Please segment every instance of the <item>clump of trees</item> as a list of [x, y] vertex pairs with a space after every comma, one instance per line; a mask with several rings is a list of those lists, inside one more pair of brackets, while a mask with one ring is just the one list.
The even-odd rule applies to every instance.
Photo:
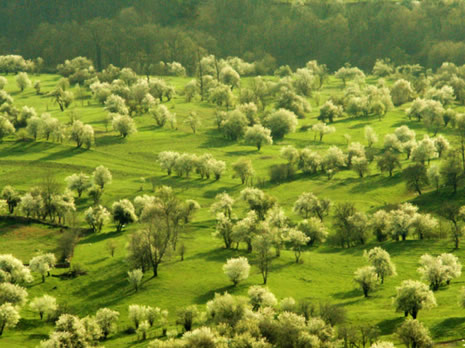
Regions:
[[198, 156], [193, 154], [173, 152], [174, 151], [165, 151], [158, 154], [158, 162], [161, 168], [166, 171], [168, 175], [171, 175], [174, 170], [180, 177], [185, 176], [188, 178], [192, 171], [196, 173], [203, 179], [212, 177], [216, 180], [220, 180], [226, 169], [226, 163], [223, 161], [214, 159], [210, 154], [205, 154]]
[[410, 280], [404, 280], [400, 286], [396, 288], [396, 295], [394, 298], [393, 302], [397, 312], [402, 312], [406, 316], [411, 315], [413, 319], [417, 319], [418, 312], [422, 309], [429, 309], [437, 306], [436, 300], [434, 295], [427, 285], [418, 281]]
[[428, 254], [423, 255], [420, 259], [420, 266], [417, 271], [421, 274], [423, 280], [429, 282], [430, 288], [434, 291], [439, 289], [439, 287], [445, 284], [449, 285], [452, 279], [458, 278], [461, 274], [462, 266], [457, 257], [449, 253], [445, 253], [435, 257]]
[[137, 198], [134, 200], [137, 202], [139, 214], [136, 214], [135, 208], [130, 201], [125, 202], [123, 206], [127, 207], [128, 214], [123, 216], [130, 216], [133, 221], [140, 221], [140, 228], [134, 233], [130, 235], [129, 241], [127, 247], [127, 254], [128, 261], [133, 268], [139, 268], [144, 272], [150, 268], [152, 269], [154, 278], [158, 275], [158, 267], [163, 261], [168, 252], [177, 250], [177, 245], [181, 234], [185, 228], [191, 221], [195, 213], [200, 207], [198, 203], [192, 200], [181, 201], [176, 195], [171, 187], [163, 186], [157, 189], [154, 196]]

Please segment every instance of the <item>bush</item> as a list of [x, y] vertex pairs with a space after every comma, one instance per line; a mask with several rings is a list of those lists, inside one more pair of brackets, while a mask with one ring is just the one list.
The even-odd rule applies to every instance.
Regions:
[[287, 164], [279, 164], [275, 165], [272, 165], [269, 170], [270, 180], [271, 182], [278, 183], [286, 181], [290, 179], [294, 176], [295, 172], [295, 170], [294, 166], [291, 166]]
[[346, 319], [347, 315], [345, 308], [340, 306], [329, 303], [320, 303], [319, 308], [319, 316], [329, 325], [333, 326], [344, 323]]

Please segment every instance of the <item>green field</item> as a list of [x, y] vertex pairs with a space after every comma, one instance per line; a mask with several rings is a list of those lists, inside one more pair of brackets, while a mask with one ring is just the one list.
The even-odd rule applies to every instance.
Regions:
[[[271, 165], [285, 162], [278, 153], [283, 145], [293, 145], [300, 149], [307, 146], [322, 152], [332, 145], [347, 147], [343, 134], [350, 134], [352, 141], [365, 144], [364, 127], [370, 124], [381, 139], [374, 147], [380, 151], [384, 135], [405, 124], [416, 131], [419, 140], [427, 133], [422, 123], [408, 120], [405, 114], [406, 104], [392, 110], [381, 120], [374, 117], [337, 119], [334, 123], [336, 132], [325, 137], [322, 143], [313, 140], [313, 132], [301, 131], [299, 127], [315, 124], [320, 110], [310, 98], [314, 110], [299, 122], [298, 130], [271, 146], [264, 146], [259, 153], [253, 146], [227, 140], [219, 133], [214, 123], [215, 106], [206, 102], [186, 103], [180, 92], [167, 106], [178, 115], [178, 129], [157, 128], [150, 114], [135, 116], [138, 132], [124, 139], [105, 128], [106, 111], [86, 92], [84, 99], [75, 101], [68, 110], [62, 113], [50, 97], [36, 95], [32, 87], [19, 94], [13, 76], [7, 76], [9, 83], [5, 89], [14, 97], [16, 106], [33, 106], [38, 113], [48, 112], [65, 124], [73, 113], [84, 122], [93, 126], [96, 133], [95, 146], [89, 150], [77, 149], [73, 143], [58, 144], [42, 140], [26, 142], [17, 140], [14, 136], [4, 139], [0, 146], [0, 187], [9, 184], [23, 192], [38, 184], [43, 176], [51, 170], [61, 180], [77, 171], [89, 174], [101, 163], [112, 171], [113, 181], [105, 190], [102, 203], [109, 209], [115, 200], [153, 193], [151, 184], [172, 186], [180, 198], [197, 200], [203, 207], [181, 237], [187, 248], [185, 261], [181, 262], [178, 255], [172, 255], [160, 266], [158, 278], [150, 278], [150, 274], [145, 275], [142, 290], [135, 294], [127, 281], [126, 242], [129, 234], [140, 227], [135, 223], [119, 233], [115, 232], [114, 224], [105, 227], [103, 233], [81, 237], [72, 262], [80, 264], [88, 273], [75, 279], [62, 280], [58, 277], [49, 277], [43, 285], [37, 275], [34, 283], [27, 286], [30, 299], [45, 293], [55, 297], [66, 310], [81, 317], [94, 314], [101, 306], [120, 310], [119, 333], [110, 337], [104, 346], [111, 347], [146, 346], [147, 342], [139, 342], [136, 335], [124, 333], [129, 326], [127, 310], [129, 304], [146, 304], [170, 310], [170, 324], [174, 327], [176, 309], [195, 303], [200, 308], [218, 292], [246, 295], [248, 287], [262, 282], [261, 276], [254, 264], [254, 256], [242, 250], [224, 250], [221, 240], [213, 238], [215, 219], [208, 209], [217, 194], [225, 191], [236, 197], [244, 187], [238, 179], [232, 179], [231, 164], [241, 157], [251, 158], [257, 174], [255, 180], [264, 179], [263, 190], [275, 197], [291, 219], [298, 222], [299, 217], [292, 212], [292, 204], [302, 192], [311, 192], [336, 202], [352, 201], [360, 211], [373, 212], [387, 205], [408, 201], [418, 204], [422, 211], [437, 213], [445, 201], [465, 201], [462, 189], [454, 197], [445, 188], [438, 195], [431, 186], [420, 198], [407, 191], [401, 172], [397, 169], [391, 178], [379, 172], [374, 161], [367, 177], [360, 179], [354, 171], [339, 171], [331, 181], [323, 174], [308, 176], [298, 173], [294, 180], [279, 184], [270, 183], [268, 171]], [[388, 280], [366, 300], [353, 281], [353, 272], [366, 263], [362, 252], [378, 244], [372, 243], [359, 247], [341, 249], [326, 244], [308, 249], [303, 257], [304, 264], [295, 264], [293, 252], [285, 251], [273, 263], [268, 286], [279, 299], [290, 296], [297, 300], [310, 299], [316, 303], [323, 301], [345, 305], [349, 322], [373, 323], [379, 326], [383, 339], [397, 340], [392, 334], [403, 319], [403, 313], [396, 313], [392, 305], [395, 289], [404, 279], [420, 279], [417, 270], [419, 257], [425, 253], [436, 254], [452, 252], [463, 261], [465, 254], [463, 250], [453, 251], [453, 242], [446, 238], [438, 240], [390, 242], [380, 244], [391, 254], [399, 275]], [[436, 293], [438, 307], [428, 311], [421, 311], [418, 318], [430, 329], [435, 342], [462, 338], [465, 327], [465, 311], [457, 305], [458, 294], [465, 281], [464, 275]], [[11, 253], [26, 262], [38, 252], [54, 251], [61, 232], [57, 229], [36, 225], [25, 226], [3, 222], [0, 226], [0, 254]], [[219, 181], [203, 180], [194, 174], [190, 178], [168, 177], [157, 165], [157, 153], [167, 150], [199, 154], [208, 153], [228, 164], [227, 172]], [[15, 329], [5, 331], [0, 341], [0, 347], [35, 347], [53, 328], [52, 323], [42, 322], [26, 305], [21, 312], [22, 319]], [[227, 259], [239, 255], [248, 256], [252, 265], [251, 277], [233, 289], [221, 268]], [[341, 82], [332, 77], [321, 93], [321, 106], [330, 95], [341, 93]], [[57, 75], [32, 76], [32, 80], [41, 80], [44, 92], [51, 91], [61, 77]], [[195, 135], [184, 122], [190, 111], [196, 111], [203, 123]], [[167, 82], [173, 84], [179, 93], [190, 78], [166, 77]], [[112, 259], [106, 250], [106, 243], [110, 238], [117, 242], [116, 254]], [[85, 193], [77, 202], [80, 213], [92, 203]], [[455, 145], [457, 140], [451, 127], [440, 131]], [[247, 208], [238, 203], [236, 213], [244, 215]], [[160, 336], [161, 332], [153, 329], [149, 338]], [[57, 275], [65, 271], [57, 269], [52, 274]], [[326, 223], [331, 232], [331, 218]], [[450, 227], [443, 220], [444, 231]], [[405, 167], [407, 162], [402, 154], [402, 162]], [[244, 77], [242, 85], [250, 82]], [[141, 177], [146, 180], [141, 188]]]

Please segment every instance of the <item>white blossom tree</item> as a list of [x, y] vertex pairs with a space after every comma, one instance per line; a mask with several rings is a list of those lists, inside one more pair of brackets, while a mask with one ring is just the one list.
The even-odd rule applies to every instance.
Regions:
[[10, 254], [2, 254], [0, 257], [0, 283], [5, 282], [16, 283], [14, 284], [29, 283], [33, 281], [30, 271], [21, 261]]
[[282, 108], [272, 113], [272, 114], [264, 120], [264, 125], [271, 130], [271, 136], [275, 139], [282, 139], [286, 134], [294, 132], [296, 128], [298, 123], [296, 115], [291, 111]]
[[102, 229], [105, 224], [109, 223], [111, 217], [111, 213], [104, 207], [100, 205], [96, 206], [90, 207], [84, 212], [85, 221], [91, 228], [95, 233], [99, 233]]
[[115, 114], [113, 116], [112, 122], [112, 126], [115, 131], [119, 132], [120, 136], [124, 138], [128, 136], [137, 132], [137, 128], [133, 118], [127, 115]]
[[359, 285], [363, 292], [364, 297], [368, 297], [369, 293], [375, 288], [379, 280], [375, 267], [371, 266], [365, 266], [356, 270], [354, 277], [354, 281]]
[[432, 291], [428, 287], [427, 285], [421, 282], [412, 280], [404, 280], [399, 287], [396, 287], [396, 295], [393, 301], [396, 311], [404, 313], [406, 316], [411, 315], [415, 320], [420, 309], [429, 309], [437, 306], [435, 297]]
[[45, 314], [49, 318], [57, 311], [58, 307], [56, 300], [57, 299], [53, 297], [48, 295], [42, 295], [44, 296], [34, 298], [30, 303], [29, 305], [31, 309], [39, 314], [41, 321], [43, 318]]
[[331, 201], [327, 199], [321, 199], [316, 196], [310, 192], [303, 192], [298, 198], [293, 207], [293, 211], [301, 216], [306, 219], [312, 216], [317, 216], [321, 221], [329, 214], [329, 210], [331, 206]]
[[228, 259], [227, 262], [223, 266], [223, 270], [225, 274], [235, 286], [240, 282], [248, 278], [250, 269], [250, 265], [246, 257], [241, 257], [237, 258]]
[[5, 329], [6, 328], [14, 328], [17, 324], [19, 322], [20, 316], [17, 308], [11, 304], [9, 303], [5, 303], [1, 305], [0, 306], [0, 335], [1, 337], [3, 333]]
[[270, 292], [268, 288], [260, 286], [251, 286], [248, 291], [248, 296], [250, 300], [249, 300], [253, 310], [256, 311], [262, 308], [268, 307], [272, 307], [277, 306], [278, 302], [274, 294]]
[[22, 92], [27, 88], [31, 86], [31, 81], [29, 78], [27, 73], [25, 72], [20, 72], [16, 77], [16, 82], [21, 92]]
[[271, 130], [257, 124], [251, 127], [248, 127], [245, 133], [244, 139], [247, 144], [256, 146], [258, 151], [260, 151], [261, 147], [266, 144], [270, 145], [274, 142], [271, 136]]
[[131, 271], [129, 271], [127, 272], [128, 276], [128, 282], [133, 286], [135, 291], [138, 292], [138, 291], [140, 287], [143, 276], [143, 273], [141, 269], [135, 269]]
[[65, 178], [65, 180], [67, 184], [67, 188], [72, 191], [76, 190], [79, 198], [81, 197], [83, 192], [84, 192], [91, 187], [91, 178], [87, 175], [82, 172], [78, 174], [74, 174]]
[[119, 312], [112, 310], [108, 308], [101, 308], [96, 312], [95, 319], [102, 331], [104, 341], [111, 333], [113, 333], [117, 331], [116, 323], [119, 317]]
[[286, 238], [294, 252], [296, 263], [299, 263], [300, 261], [303, 250], [302, 248], [310, 241], [310, 238], [303, 232], [292, 228], [287, 231], [287, 235]]
[[56, 258], [54, 254], [52, 253], [46, 253], [48, 254], [44, 254], [36, 256], [31, 259], [29, 263], [29, 268], [34, 272], [41, 274], [42, 278], [42, 282], [45, 282], [45, 277], [46, 275], [50, 275], [50, 271], [55, 267], [56, 262]]
[[378, 137], [376, 133], [373, 129], [373, 128], [369, 126], [365, 126], [364, 131], [365, 140], [367, 141], [368, 145], [368, 146], [370, 149], [373, 145], [374, 144], [378, 142]]
[[382, 284], [383, 284], [386, 277], [393, 276], [397, 275], [396, 268], [394, 264], [391, 260], [389, 253], [385, 250], [380, 247], [376, 247], [366, 252], [365, 250], [364, 255], [365, 257], [370, 263], [374, 268], [376, 273]]
[[98, 186], [103, 190], [106, 185], [111, 183], [112, 179], [112, 175], [110, 171], [105, 167], [103, 165], [99, 165], [94, 171], [92, 175], [93, 183]]

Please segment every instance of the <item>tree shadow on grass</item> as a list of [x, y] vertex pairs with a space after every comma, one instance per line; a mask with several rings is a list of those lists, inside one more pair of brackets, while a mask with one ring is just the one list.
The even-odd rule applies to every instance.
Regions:
[[389, 319], [383, 320], [379, 322], [377, 326], [379, 327], [380, 331], [380, 335], [389, 335], [393, 333], [402, 323], [405, 320], [404, 317], [397, 317], [399, 318]]
[[229, 151], [225, 153], [227, 154], [225, 155], [234, 157], [238, 156], [242, 156], [245, 157], [250, 156], [256, 154], [261, 154], [255, 149], [253, 150], [247, 150], [233, 151]]
[[153, 125], [148, 125], [140, 127], [138, 127], [138, 131], [140, 132], [147, 131], [156, 131], [163, 130], [163, 127], [161, 127], [155, 124], [151, 124]]
[[84, 302], [88, 303], [98, 299], [99, 301], [98, 305], [101, 307], [112, 305], [118, 303], [122, 298], [127, 296], [129, 283], [128, 285], [125, 269], [120, 263], [115, 263], [105, 268], [105, 272], [110, 275], [102, 279], [95, 280], [90, 282], [84, 286], [77, 289], [73, 292], [73, 295], [80, 298]]
[[100, 242], [105, 240], [111, 238], [117, 237], [123, 234], [124, 230], [119, 232], [115, 231], [113, 232], [94, 234], [92, 234], [88, 237], [83, 239], [78, 243], [81, 244], [88, 244]]
[[332, 294], [332, 297], [336, 299], [349, 299], [363, 296], [362, 292], [358, 289], [352, 289], [354, 290], [339, 292]]
[[[371, 191], [377, 189], [390, 187], [398, 184], [402, 181], [402, 177], [401, 172], [396, 172], [398, 173], [394, 173], [392, 177], [377, 174], [367, 177], [366, 177], [361, 180], [358, 178], [355, 180], [349, 180], [352, 181], [347, 183], [350, 184], [354, 183], [353, 187], [348, 191], [351, 193], [363, 193]], [[346, 182], [350, 179], [346, 179]]]
[[88, 150], [83, 148], [69, 147], [57, 152], [52, 153], [45, 156], [40, 159], [40, 161], [53, 161], [62, 159], [81, 154], [87, 152]]
[[45, 334], [30, 334], [29, 336], [28, 334], [28, 339], [31, 340], [45, 340], [49, 338], [49, 335]]
[[269, 271], [273, 272], [277, 271], [290, 267], [294, 265], [300, 265], [296, 263], [295, 260], [291, 260], [293, 261], [290, 261], [276, 265], [276, 261], [275, 263], [271, 265], [271, 270]]
[[208, 131], [204, 134], [208, 136], [208, 137], [206, 141], [201, 144], [200, 144], [199, 148], [216, 148], [230, 146], [236, 144], [236, 142], [231, 140], [226, 139], [217, 135], [219, 133], [216, 133], [216, 135], [212, 134], [212, 131]]
[[116, 134], [112, 135], [106, 135], [96, 138], [95, 143], [96, 146], [105, 146], [119, 144], [123, 144], [126, 142], [126, 138], [124, 138]]
[[333, 254], [354, 255], [363, 255], [363, 251], [369, 248], [367, 244], [363, 245], [359, 245], [348, 248], [343, 248], [339, 246], [325, 247], [315, 250], [315, 252], [322, 254]]
[[199, 295], [194, 298], [194, 302], [197, 304], [201, 304], [202, 305], [206, 303], [210, 300], [213, 299], [216, 293], [220, 294], [224, 294], [226, 292], [232, 293], [234, 289], [240, 289], [241, 286], [239, 285], [235, 287], [231, 284], [232, 285], [223, 286], [223, 287], [208, 291], [206, 293]]
[[246, 251], [240, 250], [221, 248], [217, 248], [219, 249], [210, 250], [206, 252], [203, 252], [195, 254], [189, 257], [189, 259], [201, 259], [207, 261], [211, 261], [224, 262], [227, 258], [243, 256], [244, 255], [251, 255], [244, 252]]
[[104, 261], [108, 259], [109, 257], [107, 256], [105, 257], [104, 257], [88, 262], [84, 263], [87, 265], [95, 265]]
[[458, 330], [463, 331], [465, 321], [465, 317], [451, 317], [444, 320], [432, 327], [430, 329], [433, 337], [441, 337], [448, 336], [446, 337], [453, 336]]
[[373, 123], [378, 120], [378, 118], [373, 116], [359, 116], [357, 117], [346, 117], [337, 119], [330, 125], [334, 125], [341, 124], [355, 122], [358, 124], [363, 123], [360, 121], [364, 121], [363, 125], [369, 125]]
[[176, 189], [178, 189], [182, 192], [189, 190], [193, 188], [198, 188], [203, 190], [206, 187], [211, 185], [217, 182], [211, 178], [209, 179], [203, 179], [192, 173], [191, 173], [189, 177], [181, 177], [174, 174], [170, 176], [166, 175], [159, 177], [155, 177], [153, 181], [156, 185], [163, 185], [170, 186]]
[[16, 327], [16, 330], [23, 331], [25, 331], [38, 328], [44, 326], [45, 320], [40, 320], [39, 316], [37, 313], [37, 317], [33, 319], [23, 318], [21, 318], [21, 319]]
[[460, 206], [465, 204], [465, 189], [458, 189], [455, 195], [450, 189], [446, 189], [442, 188], [440, 192], [432, 191], [423, 193], [422, 195], [417, 196], [409, 202], [418, 206], [423, 210], [436, 213], [441, 210], [445, 203], [455, 204]]
[[53, 149], [61, 145], [57, 144], [42, 142], [30, 142], [26, 143], [21, 141], [22, 142], [15, 142], [8, 146], [1, 149], [0, 152], [0, 157], [8, 157], [13, 155], [16, 156], [29, 155], [35, 153], [41, 153], [49, 149]]
[[217, 189], [203, 191], [203, 197], [205, 198], [209, 198], [214, 199], [218, 193], [219, 194], [225, 192], [231, 195], [236, 193], [240, 190], [232, 188], [228, 186], [221, 186], [223, 187], [215, 188]]
[[411, 129], [424, 130], [424, 126], [425, 127], [423, 122], [413, 121], [415, 120], [409, 120], [407, 117], [404, 121], [400, 121], [395, 123], [391, 126], [391, 128], [395, 128], [400, 127], [406, 125]]
[[356, 129], [365, 128], [363, 127], [368, 126], [372, 124], [372, 122], [362, 122], [358, 123], [347, 128], [352, 129]]

